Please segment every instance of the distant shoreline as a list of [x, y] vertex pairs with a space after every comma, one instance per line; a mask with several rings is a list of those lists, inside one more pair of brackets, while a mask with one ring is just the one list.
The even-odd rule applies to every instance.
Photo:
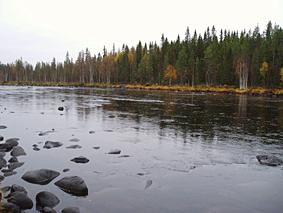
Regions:
[[214, 93], [237, 94], [245, 94], [253, 96], [281, 97], [283, 97], [283, 88], [272, 88], [272, 89], [260, 87], [252, 87], [245, 90], [241, 90], [241, 89], [229, 86], [209, 86], [199, 85], [194, 87], [185, 85], [157, 85], [153, 84], [153, 85], [148, 84], [144, 85], [140, 84], [117, 84], [95, 83], [79, 83], [75, 82], [71, 83], [49, 82], [0, 82], [0, 85], [7, 86], [46, 86], [69, 87], [75, 87], [98, 88], [113, 88], [128, 89], [150, 91], [162, 91], [185, 92], [197, 92]]

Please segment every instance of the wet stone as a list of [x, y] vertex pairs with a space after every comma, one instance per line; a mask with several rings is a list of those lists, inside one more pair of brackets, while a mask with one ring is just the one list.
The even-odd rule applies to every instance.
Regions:
[[94, 134], [96, 132], [92, 130], [88, 132], [90, 133], [88, 134]]
[[45, 207], [40, 211], [43, 213], [55, 213], [57, 212], [53, 209], [49, 207]]
[[78, 207], [68, 207], [64, 208], [61, 212], [64, 213], [80, 213], [80, 211]]
[[64, 109], [64, 107], [58, 107], [59, 112], [60, 111], [63, 111]]
[[11, 176], [17, 174], [17, 172], [15, 171], [8, 170], [4, 172], [2, 173], [4, 173], [4, 177], [6, 177]]
[[40, 170], [35, 170], [26, 172], [22, 177], [22, 179], [28, 182], [36, 184], [45, 185], [49, 183], [58, 176], [60, 175], [60, 173], [56, 171], [47, 169], [38, 169]]
[[5, 152], [0, 152], [0, 158], [2, 158], [7, 154]]
[[122, 151], [118, 149], [114, 149], [110, 151], [109, 150], [108, 154], [120, 154], [121, 152]]
[[40, 151], [40, 148], [36, 147], [33, 147], [33, 150], [36, 151]]
[[15, 156], [15, 157], [19, 156], [26, 155], [26, 154], [23, 148], [19, 146], [14, 146], [11, 152], [11, 156]]
[[7, 127], [8, 126], [0, 125], [0, 129], [6, 129]]
[[89, 162], [89, 159], [85, 158], [87, 157], [79, 156], [81, 157], [76, 157], [70, 160], [76, 163], [85, 163]]
[[8, 169], [13, 170], [18, 168], [22, 166], [23, 164], [24, 166], [24, 162], [16, 162], [8, 164]]
[[48, 149], [55, 148], [62, 146], [63, 144], [60, 142], [46, 141], [43, 147], [44, 148]]
[[[21, 139], [18, 138], [10, 138], [5, 141], [7, 142], [5, 143], [10, 144], [14, 146], [17, 146], [18, 145], [18, 141]], [[16, 142], [17, 142], [17, 143], [16, 144]]]
[[96, 150], [101, 148], [99, 146], [95, 146], [94, 148], [93, 146], [93, 149], [97, 149]]
[[119, 158], [127, 158], [131, 156], [129, 155], [123, 155], [119, 156]]
[[10, 213], [10, 212], [13, 213], [20, 213], [22, 212], [19, 206], [16, 205], [16, 204], [4, 202], [5, 203], [1, 203], [0, 208], [0, 212], [7, 213], [5, 212]]
[[62, 170], [64, 171], [62, 172], [67, 172], [71, 170], [67, 168]]
[[260, 164], [270, 166], [278, 166], [283, 164], [283, 160], [275, 156], [271, 155], [257, 155], [256, 157]]
[[39, 192], [36, 196], [36, 204], [37, 208], [39, 206], [43, 208], [45, 207], [49, 207], [52, 208], [59, 204], [60, 201], [58, 197], [52, 193], [47, 191], [41, 191], [43, 192]]
[[0, 158], [0, 169], [6, 166], [7, 165], [7, 161], [3, 158]]
[[0, 150], [6, 152], [8, 152], [12, 150], [13, 146], [9, 145], [11, 144], [2, 143], [1, 145], [0, 143]]
[[68, 141], [73, 142], [79, 142], [81, 140], [77, 138], [73, 138]]
[[6, 178], [4, 176], [0, 175], [0, 182], [4, 180]]
[[56, 182], [55, 181], [55, 185], [59, 187], [61, 189], [67, 193], [78, 196], [87, 196], [88, 194], [88, 189], [83, 179], [77, 176], [68, 176], [70, 177], [65, 177]]
[[24, 210], [27, 209], [31, 209], [33, 207], [33, 203], [31, 199], [23, 192], [14, 192], [9, 195], [8, 202], [13, 203], [20, 207], [20, 208]]
[[13, 156], [7, 161], [10, 163], [18, 162], [18, 161], [17, 157]]
[[68, 146], [65, 148], [70, 149], [79, 149], [83, 147], [79, 145], [70, 145], [72, 146]]
[[25, 188], [19, 185], [15, 184], [14, 183], [11, 187], [11, 193], [16, 192], [22, 192], [26, 194], [27, 194], [27, 192]]
[[147, 180], [145, 185], [144, 189], [147, 189], [152, 185], [153, 181], [151, 180]]
[[3, 141], [4, 139], [4, 137], [0, 135], [0, 141]]

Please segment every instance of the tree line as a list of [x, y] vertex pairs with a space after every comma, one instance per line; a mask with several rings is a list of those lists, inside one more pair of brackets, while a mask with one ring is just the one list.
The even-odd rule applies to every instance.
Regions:
[[202, 35], [195, 31], [191, 34], [189, 28], [186, 29], [185, 37], [181, 40], [179, 35], [174, 41], [170, 41], [162, 34], [160, 45], [155, 42], [146, 43], [138, 42], [137, 46], [130, 47], [124, 44], [122, 48], [116, 51], [114, 44], [112, 51], [107, 51], [105, 47], [102, 53], [92, 55], [88, 49], [79, 52], [78, 56], [74, 61], [67, 52], [64, 62], [57, 62], [55, 58], [50, 62], [38, 62], [34, 67], [29, 63], [19, 59], [12, 63], [4, 64], [0, 63], [0, 81], [5, 82], [52, 82], [81, 83], [82, 85], [88, 83], [98, 83], [121, 84], [125, 83], [134, 84], [165, 84], [170, 83], [194, 86], [199, 85], [215, 86], [224, 85], [239, 86], [244, 89], [249, 86], [253, 87], [256, 86], [277, 87], [282, 86], [283, 80], [283, 29], [278, 25], [273, 25], [269, 22], [265, 30], [261, 33], [258, 25], [254, 30], [244, 31], [232, 31], [222, 30], [217, 34], [214, 26], [210, 28], [208, 27]]

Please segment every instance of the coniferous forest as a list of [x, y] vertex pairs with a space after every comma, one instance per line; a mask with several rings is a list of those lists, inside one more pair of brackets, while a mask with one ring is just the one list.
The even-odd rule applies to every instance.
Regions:
[[4, 64], [0, 63], [0, 82], [56, 82], [89, 84], [96, 83], [119, 84], [175, 84], [195, 86], [196, 85], [219, 86], [228, 85], [242, 88], [262, 86], [271, 88], [283, 86], [283, 32], [282, 28], [269, 22], [262, 33], [257, 26], [253, 30], [237, 32], [239, 31], [216, 30], [214, 26], [210, 27], [202, 34], [198, 34], [196, 31], [192, 32], [187, 28], [184, 39], [179, 36], [173, 41], [169, 41], [163, 34], [160, 43], [153, 42], [147, 43], [138, 42], [136, 46], [130, 47], [125, 44], [121, 49], [115, 50], [115, 45], [111, 51], [104, 49], [102, 53], [95, 54], [91, 54], [88, 48], [80, 52], [75, 60], [70, 58], [67, 52], [64, 62], [58, 62], [55, 58], [50, 62], [37, 62], [35, 66], [20, 59], [17, 60], [13, 63]]

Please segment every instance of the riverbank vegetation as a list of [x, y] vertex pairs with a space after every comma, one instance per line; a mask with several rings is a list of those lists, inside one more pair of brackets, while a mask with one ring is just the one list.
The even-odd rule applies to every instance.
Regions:
[[[254, 90], [260, 92], [272, 91], [271, 88], [280, 88], [274, 91], [281, 91], [283, 84], [283, 28], [270, 22], [262, 33], [258, 27], [248, 31], [233, 31], [221, 30], [217, 32], [214, 26], [206, 30], [202, 35], [195, 31], [192, 35], [188, 27], [183, 40], [179, 35], [175, 41], [170, 41], [162, 34], [161, 43], [152, 42], [143, 44], [139, 42], [135, 47], [124, 46], [116, 51], [115, 46], [109, 52], [105, 47], [102, 53], [93, 54], [87, 49], [80, 52], [74, 61], [67, 52], [65, 62], [57, 62], [55, 58], [50, 62], [39, 62], [34, 66], [20, 58], [13, 63], [0, 64], [0, 82], [7, 84], [15, 82], [25, 84], [29, 82], [33, 85], [67, 85], [96, 86], [107, 85], [113, 87], [123, 84], [130, 88], [178, 90], [187, 91], [225, 90], [225, 91], [243, 92]], [[261, 88], [259, 89], [248, 89], [250, 88]]]

